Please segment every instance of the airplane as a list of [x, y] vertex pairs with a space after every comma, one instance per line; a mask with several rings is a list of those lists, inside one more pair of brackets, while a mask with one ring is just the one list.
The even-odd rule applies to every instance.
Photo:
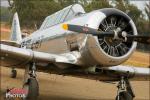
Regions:
[[36, 71], [40, 71], [54, 74], [65, 75], [102, 81], [107, 82], [118, 82], [116, 100], [133, 100], [135, 96], [131, 86], [130, 81], [138, 80], [149, 81], [150, 75], [150, 68], [145, 68], [121, 65], [124, 62], [129, 58], [136, 49], [137, 42], [141, 43], [150, 44], [150, 36], [146, 36], [138, 35], [138, 33], [135, 25], [131, 18], [125, 13], [117, 9], [113, 8], [105, 8], [97, 10], [92, 11], [88, 13], [85, 12], [83, 7], [79, 4], [73, 4], [45, 18], [45, 19], [40, 28], [27, 37], [22, 38], [22, 34], [20, 28], [19, 18], [17, 13], [14, 14], [12, 25], [12, 29], [11, 36], [10, 40], [1, 40], [0, 49], [1, 65], [12, 68], [12, 77], [15, 78], [17, 74], [16, 68], [20, 68], [25, 69], [23, 89], [27, 89], [27, 94], [25, 100], [37, 100], [39, 93], [39, 88]]

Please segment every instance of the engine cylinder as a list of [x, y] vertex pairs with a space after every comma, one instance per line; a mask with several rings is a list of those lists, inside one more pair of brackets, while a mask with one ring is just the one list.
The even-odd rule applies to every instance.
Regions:
[[[122, 40], [116, 39], [115, 39], [112, 37], [101, 37], [89, 35], [87, 39], [86, 46], [85, 44], [84, 52], [82, 52], [82, 54], [86, 60], [86, 61], [89, 60], [89, 62], [94, 63], [92, 64], [96, 63], [99, 65], [109, 66], [116, 65], [120, 64], [127, 60], [131, 55], [135, 49], [137, 44], [136, 42], [126, 42], [121, 39]], [[113, 31], [119, 28], [120, 30], [121, 28], [121, 32], [126, 32], [127, 34], [136, 35], [137, 35], [137, 31], [134, 23], [130, 17], [125, 13], [119, 10], [112, 8], [108, 8], [99, 10], [98, 11], [102, 13], [107, 17], [105, 17], [99, 22], [99, 26], [96, 28], [100, 31], [105, 32]]]

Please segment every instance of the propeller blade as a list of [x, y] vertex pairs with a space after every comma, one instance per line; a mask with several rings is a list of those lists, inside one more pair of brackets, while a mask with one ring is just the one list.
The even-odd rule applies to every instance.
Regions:
[[127, 38], [127, 42], [130, 42], [135, 41], [140, 43], [149, 44], [150, 44], [150, 36], [138, 35], [129, 35], [128, 33]]
[[[75, 32], [81, 33], [90, 34], [100, 37], [115, 37], [115, 32], [114, 31], [106, 32], [102, 32], [92, 28], [84, 26], [77, 25], [67, 24], [63, 24], [63, 29]], [[135, 35], [126, 34], [127, 41], [125, 42], [131, 42], [136, 41], [140, 43], [149, 44], [150, 44], [150, 36]], [[116, 34], [120, 37], [118, 38], [124, 37], [122, 33], [120, 32]]]
[[76, 25], [67, 24], [63, 24], [62, 28], [63, 26], [63, 29], [75, 32], [82, 33], [95, 35], [101, 37], [107, 36], [108, 37], [113, 37], [114, 36], [114, 32], [113, 31], [111, 32], [102, 32], [98, 31], [95, 29], [84, 26]]

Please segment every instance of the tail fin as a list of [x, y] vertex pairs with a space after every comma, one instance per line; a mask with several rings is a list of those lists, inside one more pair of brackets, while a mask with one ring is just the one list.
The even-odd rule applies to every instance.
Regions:
[[20, 43], [22, 41], [22, 37], [21, 33], [19, 20], [17, 12], [14, 14], [12, 25], [11, 32], [11, 36], [10, 40], [16, 42], [16, 43]]

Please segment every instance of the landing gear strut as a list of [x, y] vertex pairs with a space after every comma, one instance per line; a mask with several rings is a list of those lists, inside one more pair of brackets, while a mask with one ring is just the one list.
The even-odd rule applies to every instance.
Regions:
[[127, 77], [122, 76], [120, 81], [119, 82], [117, 87], [118, 89], [117, 93], [116, 100], [133, 100], [133, 99], [135, 96], [132, 89], [131, 85]]
[[38, 82], [36, 78], [36, 70], [35, 63], [31, 63], [28, 67], [27, 65], [26, 71], [25, 69], [24, 81], [23, 89], [25, 89], [27, 93], [25, 98], [23, 99], [26, 100], [37, 100], [39, 93], [39, 87]]
[[12, 68], [10, 76], [12, 78], [16, 78], [17, 76], [17, 70], [14, 69], [16, 68]]

